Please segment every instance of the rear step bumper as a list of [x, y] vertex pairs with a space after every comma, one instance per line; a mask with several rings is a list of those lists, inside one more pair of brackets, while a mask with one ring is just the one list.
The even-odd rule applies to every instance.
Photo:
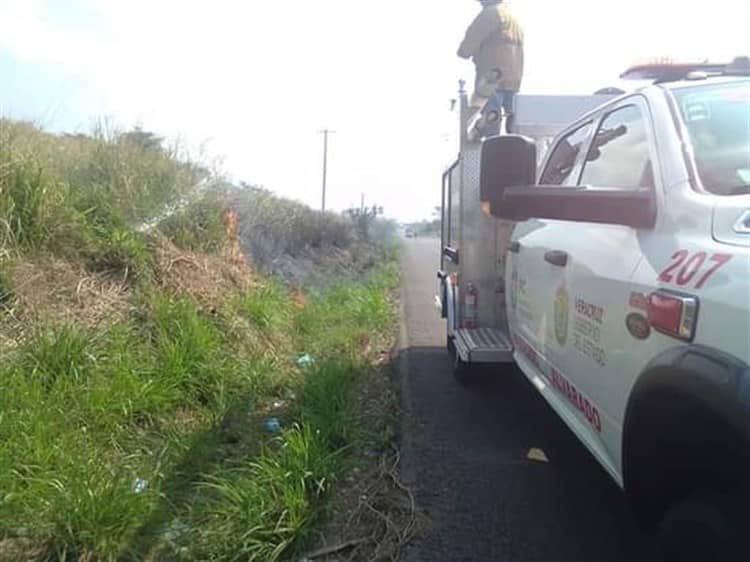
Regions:
[[507, 334], [498, 329], [484, 328], [468, 329], [462, 328], [454, 331], [454, 341], [457, 353], [462, 360], [468, 363], [509, 363], [513, 361], [513, 351], [511, 341]]

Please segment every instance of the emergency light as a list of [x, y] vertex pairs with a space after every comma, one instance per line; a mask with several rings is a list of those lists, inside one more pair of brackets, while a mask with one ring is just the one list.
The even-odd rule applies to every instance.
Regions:
[[621, 74], [620, 78], [627, 80], [647, 80], [652, 81], [656, 84], [660, 83], [677, 81], [700, 76], [706, 77], [711, 76], [750, 76], [750, 57], [741, 56], [728, 63], [711, 63], [707, 62], [697, 63], [656, 63], [635, 65]]

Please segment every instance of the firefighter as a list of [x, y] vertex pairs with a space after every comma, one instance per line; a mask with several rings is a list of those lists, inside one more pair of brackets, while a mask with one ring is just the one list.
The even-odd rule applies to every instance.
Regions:
[[[472, 59], [476, 69], [476, 78], [475, 89], [479, 90], [483, 79], [497, 71], [500, 73], [499, 85], [494, 95], [489, 98], [484, 110], [487, 114], [492, 111], [500, 112], [502, 107], [506, 119], [505, 128], [510, 132], [515, 97], [521, 86], [524, 61], [524, 52], [523, 47], [524, 35], [520, 24], [502, 0], [479, 0], [482, 5], [482, 10], [469, 27], [458, 51], [458, 56], [465, 59]], [[490, 130], [484, 132], [489, 135], [499, 133], [501, 121], [497, 120]]]

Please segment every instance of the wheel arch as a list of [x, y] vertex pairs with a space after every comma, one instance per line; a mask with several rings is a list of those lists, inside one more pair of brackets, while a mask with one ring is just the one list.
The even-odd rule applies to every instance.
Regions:
[[669, 350], [654, 359], [639, 378], [630, 395], [623, 424], [622, 458], [625, 489], [641, 522], [648, 527], [655, 525], [669, 504], [684, 497], [699, 488], [714, 489], [742, 484], [750, 466], [747, 446], [750, 442], [750, 367], [738, 358], [706, 346], [690, 345]]

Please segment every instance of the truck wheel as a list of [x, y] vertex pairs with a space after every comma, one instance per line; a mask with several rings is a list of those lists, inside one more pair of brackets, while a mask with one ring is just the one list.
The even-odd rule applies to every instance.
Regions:
[[669, 509], [660, 526], [659, 539], [667, 562], [738, 562], [746, 559], [747, 551], [741, 557], [740, 528], [746, 520], [738, 504], [734, 503], [732, 498], [724, 496], [699, 496], [676, 505]]

